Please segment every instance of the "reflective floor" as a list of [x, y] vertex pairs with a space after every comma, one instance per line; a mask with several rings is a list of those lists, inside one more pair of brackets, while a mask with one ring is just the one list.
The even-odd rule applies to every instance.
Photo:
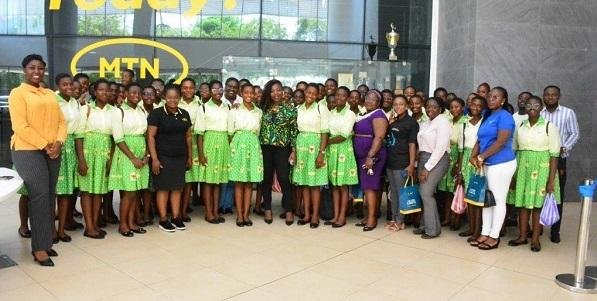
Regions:
[[[424, 240], [413, 234], [409, 228], [397, 233], [388, 232], [382, 226], [369, 233], [353, 226], [357, 219], [352, 218], [346, 227], [337, 229], [322, 225], [317, 229], [297, 225], [287, 226], [278, 218], [270, 225], [253, 215], [254, 227], [237, 228], [232, 215], [228, 215], [226, 224], [212, 225], [205, 222], [196, 210], [190, 215], [193, 219], [184, 232], [166, 233], [154, 226], [148, 227], [148, 234], [127, 238], [118, 235], [116, 226], [109, 226], [106, 240], [94, 240], [82, 237], [82, 232], [70, 232], [72, 243], [59, 243], [53, 247], [60, 255], [54, 259], [56, 268], [43, 268], [34, 263], [30, 254], [30, 241], [17, 235], [18, 219], [17, 199], [0, 204], [0, 253], [7, 254], [20, 265], [0, 270], [0, 300], [275, 300], [559, 300], [597, 300], [597, 295], [573, 294], [557, 286], [553, 280], [555, 274], [573, 271], [579, 203], [566, 204], [561, 244], [550, 243], [548, 235], [542, 237], [542, 252], [532, 253], [527, 246], [509, 247], [506, 242], [515, 236], [517, 230], [511, 227], [498, 250], [482, 251], [467, 245], [465, 240], [446, 228], [438, 239]], [[597, 206], [593, 206], [589, 262], [597, 265]]]

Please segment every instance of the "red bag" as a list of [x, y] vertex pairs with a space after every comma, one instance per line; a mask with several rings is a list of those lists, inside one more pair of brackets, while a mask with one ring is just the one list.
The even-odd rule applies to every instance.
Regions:
[[463, 214], [466, 210], [467, 204], [464, 200], [464, 190], [462, 184], [458, 184], [456, 189], [454, 193], [454, 196], [451, 207], [451, 210], [457, 214]]

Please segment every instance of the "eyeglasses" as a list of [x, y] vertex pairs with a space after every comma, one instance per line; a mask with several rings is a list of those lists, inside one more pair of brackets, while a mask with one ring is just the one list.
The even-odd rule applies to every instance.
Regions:
[[222, 92], [225, 90], [222, 88], [212, 88], [211, 91], [214, 92]]
[[541, 108], [541, 104], [534, 103], [536, 104], [526, 104], [525, 107], [527, 110], [539, 110]]
[[143, 92], [142, 95], [147, 96], [153, 96], [156, 95], [152, 92]]

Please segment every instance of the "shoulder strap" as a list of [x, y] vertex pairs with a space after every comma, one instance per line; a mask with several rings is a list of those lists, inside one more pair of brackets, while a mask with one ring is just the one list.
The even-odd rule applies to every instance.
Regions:
[[89, 105], [87, 105], [88, 111], [87, 109], [87, 114], [86, 115], [88, 120], [90, 114], [91, 108], [91, 106]]
[[549, 127], [550, 121], [547, 121], [546, 128], [546, 133], [549, 137]]
[[121, 111], [121, 118], [123, 122], [124, 116], [124, 112], [122, 108], [121, 107], [117, 108]]

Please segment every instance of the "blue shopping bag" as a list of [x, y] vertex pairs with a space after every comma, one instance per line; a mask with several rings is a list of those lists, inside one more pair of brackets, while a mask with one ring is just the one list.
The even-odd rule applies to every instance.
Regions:
[[[414, 184], [414, 181], [412, 177], [408, 177], [406, 181], [404, 186], [399, 190], [399, 209], [401, 214], [409, 214], [419, 212], [422, 210], [422, 205], [421, 198], [419, 190], [419, 186]], [[408, 184], [410, 179], [411, 185], [409, 186]]]
[[487, 187], [487, 179], [481, 170], [475, 174], [470, 177], [468, 183], [465, 195], [464, 200], [471, 205], [483, 207], [484, 206]]

